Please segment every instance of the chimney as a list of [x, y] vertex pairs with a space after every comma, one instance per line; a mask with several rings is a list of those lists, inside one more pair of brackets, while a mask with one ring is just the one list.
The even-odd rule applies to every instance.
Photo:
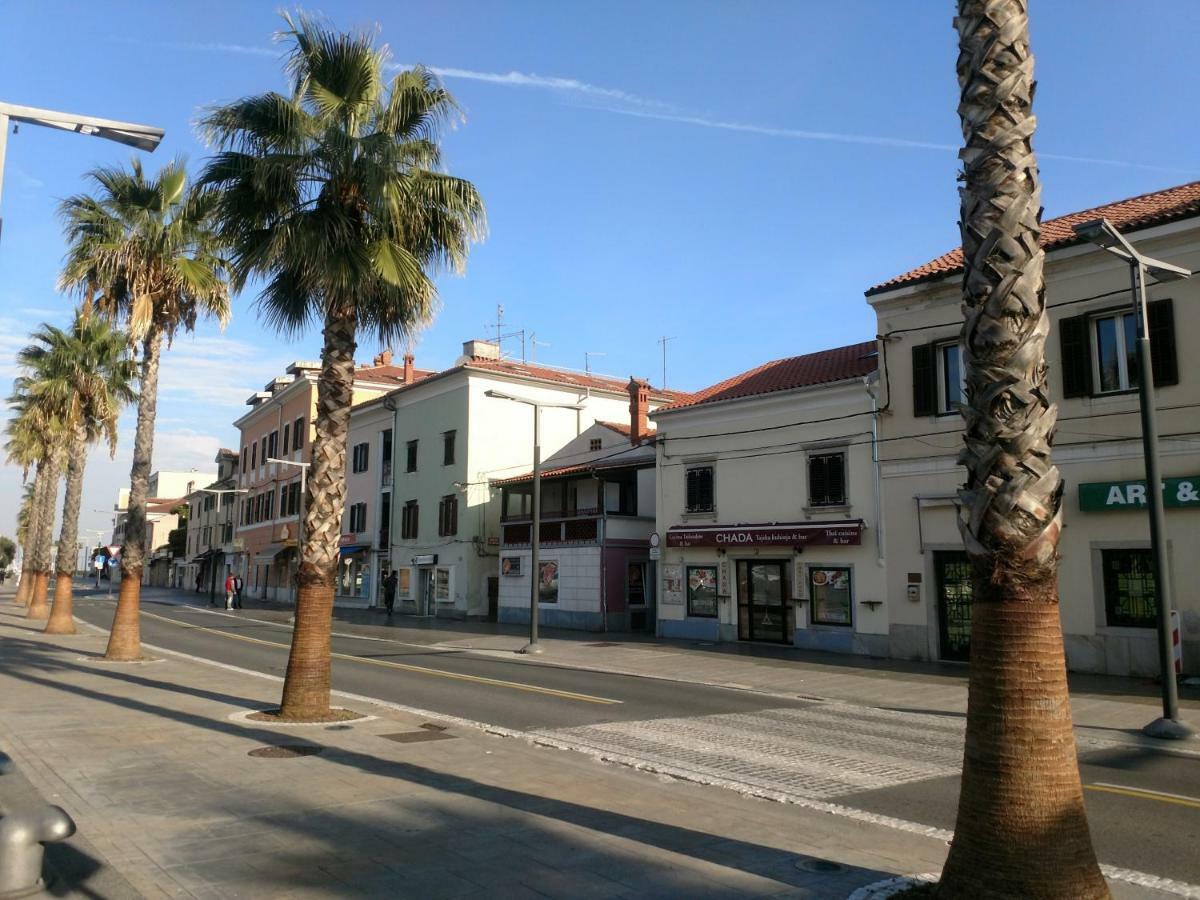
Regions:
[[649, 383], [631, 377], [627, 387], [630, 399], [630, 435], [631, 443], [638, 447], [649, 433], [648, 413], [649, 395]]
[[463, 355], [469, 360], [475, 359], [500, 360], [500, 349], [498, 344], [490, 341], [479, 339], [473, 339], [463, 343]]
[[404, 355], [403, 375], [403, 383], [407, 385], [414, 383], [415, 379], [414, 366], [414, 355], [410, 352]]
[[393, 358], [393, 354], [390, 348], [387, 348], [379, 356], [380, 363], [379, 364], [383, 366], [390, 366]]

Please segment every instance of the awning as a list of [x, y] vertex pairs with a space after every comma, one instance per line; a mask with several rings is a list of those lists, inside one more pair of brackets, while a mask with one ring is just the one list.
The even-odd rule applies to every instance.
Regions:
[[845, 521], [691, 526], [673, 526], [666, 531], [666, 546], [671, 547], [803, 546], [812, 545], [859, 545], [864, 527], [862, 520]]
[[208, 550], [193, 557], [190, 561], [192, 563], [200, 563], [205, 561], [217, 551]]
[[343, 546], [339, 548], [340, 555], [348, 555], [369, 549], [370, 545], [366, 544], [357, 544], [353, 545]]
[[254, 562], [269, 562], [275, 559], [279, 555], [287, 551], [294, 549], [294, 545], [280, 542], [276, 542], [269, 545], [254, 555]]

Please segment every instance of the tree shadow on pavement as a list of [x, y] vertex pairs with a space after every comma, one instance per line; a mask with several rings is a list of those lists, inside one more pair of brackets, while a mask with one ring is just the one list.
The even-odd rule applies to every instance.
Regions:
[[[212, 824], [211, 811], [222, 802], [216, 787], [198, 801], [210, 810], [192, 857], [175, 847], [174, 862], [198, 879], [207, 878], [196, 866], [243, 886], [246, 879], [278, 892], [281, 878], [311, 884], [313, 864], [339, 883], [338, 895], [375, 896], [457, 896], [484, 890], [496, 897], [497, 882], [544, 892], [550, 884], [553, 896], [716, 896], [746, 891], [764, 896], [804, 887], [821, 896], [837, 896], [886, 875], [873, 870], [840, 865], [792, 851], [451, 774], [406, 761], [321, 743], [293, 731], [283, 732], [230, 721], [220, 712], [210, 715], [168, 708], [131, 696], [116, 696], [63, 678], [44, 677], [51, 670], [101, 676], [136, 688], [181, 689], [144, 676], [83, 666], [61, 659], [51, 666], [41, 653], [31, 660], [29, 649], [46, 650], [48, 645], [11, 646], [5, 672], [30, 684], [243, 740], [248, 746], [285, 744], [321, 748], [317, 760], [435, 792], [415, 817], [402, 796], [360, 798], [345, 803], [313, 797], [310, 810], [279, 810], [270, 797], [238, 785], [235, 804], [219, 810], [227, 819], [293, 832], [292, 843], [263, 843]], [[261, 703], [216, 692], [187, 690], [189, 694], [223, 704], [260, 707]], [[380, 752], [414, 754], [412, 748], [381, 741]], [[304, 761], [254, 762], [245, 765], [304, 766]], [[162, 815], [171, 816], [171, 799], [163, 797], [158, 805]], [[481, 885], [478, 873], [488, 864], [494, 878]], [[611, 893], [583, 890], [595, 885], [611, 887]], [[255, 808], [277, 810], [264, 818]], [[384, 836], [385, 844], [376, 847], [374, 834]], [[237, 856], [251, 854], [256, 858], [238, 862]], [[502, 889], [504, 897], [520, 894]]]

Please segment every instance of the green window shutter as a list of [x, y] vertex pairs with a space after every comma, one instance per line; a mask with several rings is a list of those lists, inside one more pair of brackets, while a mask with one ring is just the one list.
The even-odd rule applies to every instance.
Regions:
[[937, 407], [937, 394], [936, 349], [933, 344], [917, 345], [912, 348], [913, 408], [915, 418], [935, 415]]
[[1063, 397], [1068, 398], [1089, 396], [1092, 392], [1092, 365], [1089, 335], [1089, 318], [1085, 315], [1059, 319], [1058, 327], [1060, 338], [1062, 381]]
[[1179, 382], [1175, 338], [1172, 300], [1168, 298], [1148, 303], [1147, 308], [1153, 378], [1155, 386], [1175, 385]]

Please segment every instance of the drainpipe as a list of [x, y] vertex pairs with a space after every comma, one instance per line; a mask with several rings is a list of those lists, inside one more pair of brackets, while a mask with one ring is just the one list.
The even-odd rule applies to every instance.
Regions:
[[601, 561], [601, 574], [600, 595], [602, 619], [602, 632], [607, 634], [607, 615], [608, 611], [607, 600], [607, 564], [606, 556], [607, 516], [606, 499], [604, 495], [604, 482], [593, 472], [591, 477], [597, 482], [597, 496], [601, 513], [599, 525], [600, 530], [598, 536], [600, 545]]
[[864, 381], [864, 385], [871, 399], [872, 409], [872, 422], [871, 443], [874, 480], [874, 525], [877, 553], [877, 565], [881, 567], [885, 566], [884, 530], [882, 526], [881, 467], [879, 452], [879, 421], [880, 413], [877, 396], [871, 389], [871, 382], [868, 376]]

